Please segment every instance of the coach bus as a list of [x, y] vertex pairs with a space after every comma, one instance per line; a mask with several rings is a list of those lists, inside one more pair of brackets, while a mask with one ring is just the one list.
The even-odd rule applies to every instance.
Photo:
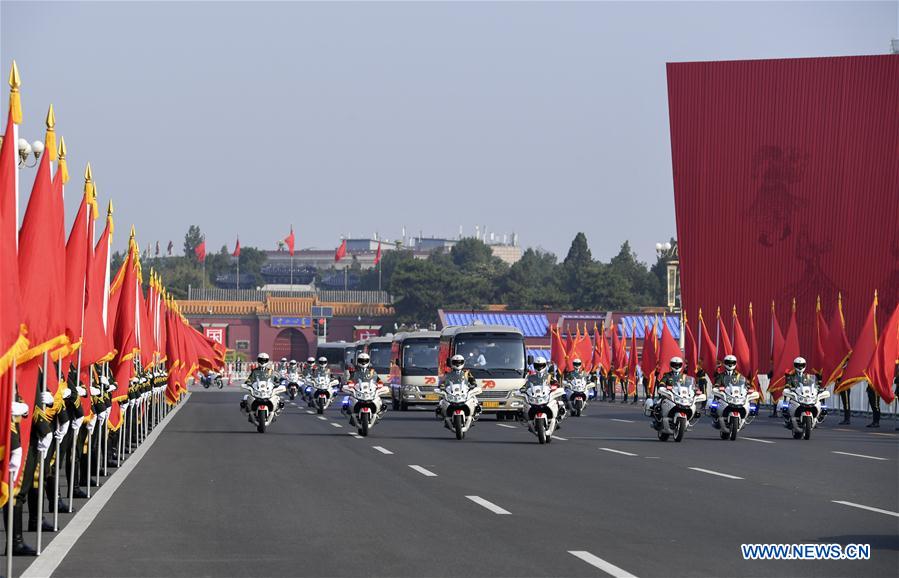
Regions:
[[340, 341], [338, 342], [332, 342], [322, 343], [318, 345], [317, 357], [325, 356], [328, 361], [328, 366], [334, 377], [339, 379], [341, 383], [345, 383], [345, 379], [348, 368], [352, 366], [354, 359], [356, 343]]
[[392, 395], [393, 409], [405, 411], [411, 406], [424, 405], [436, 405], [440, 397], [432, 389], [437, 386], [438, 356], [440, 333], [435, 331], [419, 331], [417, 332], [402, 332], [395, 335], [392, 344], [392, 359], [389, 381]]
[[454, 355], [462, 355], [466, 361], [465, 368], [469, 370], [484, 392], [478, 398], [484, 412], [496, 414], [497, 420], [510, 419], [524, 406], [522, 400], [512, 394], [525, 385], [527, 374], [527, 364], [525, 340], [521, 331], [514, 327], [495, 325], [449, 326], [441, 331], [439, 351], [439, 378], [449, 371], [449, 359]]

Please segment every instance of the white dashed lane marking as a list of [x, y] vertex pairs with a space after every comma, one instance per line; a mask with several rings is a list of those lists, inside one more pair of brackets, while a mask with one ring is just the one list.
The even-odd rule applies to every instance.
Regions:
[[637, 577], [621, 568], [610, 563], [586, 551], [569, 551], [570, 554], [614, 577], [619, 578], [635, 578]]
[[751, 441], [762, 443], [771, 444], [776, 443], [773, 441], [767, 440], [749, 437], [743, 436], [743, 440], [744, 439]]
[[417, 465], [409, 465], [410, 468], [418, 472], [427, 477], [437, 477], [437, 474], [434, 473], [421, 466]]
[[373, 450], [374, 449], [379, 452], [386, 455], [391, 455], [394, 453], [391, 451], [386, 449], [386, 448], [379, 446], [373, 446]]
[[623, 419], [615, 418], [611, 418], [611, 421], [614, 421], [624, 423], [635, 423], [634, 420]]
[[636, 457], [638, 454], [628, 452], [614, 449], [610, 448], [601, 447], [600, 450], [627, 456]]
[[333, 427], [342, 428], [343, 426], [341, 424], [333, 422], [331, 422], [330, 425], [332, 425]]
[[873, 456], [853, 453], [840, 451], [832, 451], [832, 453], [842, 455], [855, 457], [875, 460], [882, 461], [887, 461], [887, 458]]
[[497, 426], [506, 428], [517, 429], [517, 427], [512, 425], [499, 423], [500, 424], [496, 424]]
[[833, 500], [832, 502], [843, 505], [861, 509], [883, 514], [888, 515], [899, 518], [899, 513], [859, 504], [846, 501]]
[[466, 498], [498, 515], [509, 515], [512, 513], [493, 503], [478, 496], [468, 495]]
[[740, 480], [745, 479], [741, 477], [723, 473], [705, 469], [696, 467], [689, 467], [689, 469], [696, 471], [729, 479]]

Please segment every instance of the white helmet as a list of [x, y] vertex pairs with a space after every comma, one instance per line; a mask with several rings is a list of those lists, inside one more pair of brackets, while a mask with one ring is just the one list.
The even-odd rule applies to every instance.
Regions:
[[450, 366], [454, 369], [459, 370], [463, 368], [465, 363], [465, 357], [459, 354], [451, 356], [450, 362]]
[[359, 368], [364, 369], [368, 367], [370, 363], [370, 356], [364, 352], [357, 355], [356, 360], [356, 364]]
[[578, 369], [581, 367], [582, 363], [581, 359], [575, 357], [572, 361], [572, 365], [574, 369]]
[[314, 364], [315, 362], [315, 358], [311, 356], [307, 358], [306, 363], [310, 365]]
[[806, 359], [800, 356], [800, 357], [795, 358], [793, 363], [794, 369], [798, 372], [803, 372], [806, 368], [807, 364]]
[[544, 357], [540, 356], [533, 360], [533, 366], [535, 371], [540, 372], [546, 369], [547, 365], [547, 361]]
[[723, 360], [723, 365], [727, 371], [732, 371], [736, 368], [737, 362], [737, 358], [733, 355], [726, 355]]
[[270, 359], [270, 358], [268, 354], [264, 352], [260, 352], [257, 357], [257, 361], [260, 366], [263, 366], [269, 363]]
[[682, 358], [678, 356], [675, 356], [670, 359], [669, 365], [671, 370], [679, 373], [683, 368], [684, 362]]

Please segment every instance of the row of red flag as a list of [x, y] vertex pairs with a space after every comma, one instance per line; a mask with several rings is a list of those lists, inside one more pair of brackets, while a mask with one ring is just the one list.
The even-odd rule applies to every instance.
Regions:
[[[282, 240], [285, 244], [290, 255], [293, 256], [295, 252], [295, 235], [292, 225], [289, 234]], [[199, 262], [204, 262], [207, 254], [205, 236], [198, 245], [194, 249], [195, 255]], [[347, 256], [347, 248], [346, 239], [344, 239], [335, 252], [335, 263]], [[234, 251], [230, 254], [234, 257], [240, 257], [241, 247], [239, 237], [237, 237]], [[380, 262], [382, 254], [381, 247], [381, 242], [379, 241], [374, 263], [376, 265]]]
[[624, 331], [613, 326], [608, 333], [604, 323], [593, 327], [592, 337], [586, 325], [577, 325], [574, 336], [569, 329], [565, 338], [558, 327], [551, 327], [551, 360], [563, 371], [571, 371], [571, 361], [578, 357], [587, 371], [601, 370], [606, 375], [610, 372], [634, 392], [640, 373], [647, 379], [648, 391], [652, 391], [657, 378], [669, 370], [670, 359], [676, 356], [684, 358], [687, 373], [695, 377], [700, 370], [713, 377], [727, 354], [737, 358], [737, 368], [758, 389], [760, 373], [769, 373], [768, 391], [776, 401], [781, 397], [786, 374], [792, 370], [795, 357], [806, 357], [810, 370], [820, 375], [824, 384], [834, 384], [837, 394], [863, 381], [869, 383], [886, 403], [892, 403], [895, 398], [894, 384], [899, 358], [899, 305], [892, 311], [884, 325], [877, 327], [878, 301], [876, 292], [860, 333], [852, 347], [847, 336], [841, 297], [828, 323], [817, 300], [814, 348], [809, 354], [800, 351], [795, 300], [785, 333], [779, 323], [772, 302], [771, 349], [766, 364], [759, 353], [757, 336], [751, 303], [748, 309], [748, 331], [744, 331], [738, 312], [733, 307], [730, 331], [718, 309], [714, 337], [708, 329], [700, 309], [695, 329], [683, 318], [684, 344], [683, 351], [672, 334], [664, 317], [644, 324], [642, 350], [638, 364], [637, 326], [630, 327], [630, 348]]
[[[108, 208], [105, 226], [96, 240], [94, 222], [98, 215], [97, 193], [89, 163], [85, 171], [83, 195], [71, 229], [66, 237], [63, 195], [68, 176], [64, 139], [57, 144], [53, 107], [48, 110], [44, 153], [40, 158], [22, 222], [18, 228], [20, 165], [17, 155], [18, 127], [22, 120], [18, 70], [12, 65], [10, 106], [0, 149], [0, 350], [0, 451], [3, 456], [2, 481], [8, 471], [12, 402], [16, 393], [29, 408], [29, 421], [33, 415], [42, 368], [51, 368], [44, 377], [47, 389], [60, 402], [69, 368], [77, 366], [82, 383], [90, 383], [92, 367], [107, 362], [118, 386], [113, 395], [108, 427], [116, 430], [123, 423], [119, 403], [127, 398], [131, 378], [154, 366], [168, 371], [167, 401], [174, 404], [186, 389], [187, 380], [201, 369], [221, 367], [225, 349], [190, 326], [158, 276], [150, 272], [145, 292], [139, 249], [132, 229], [126, 259], [113, 277], [110, 270], [110, 249], [113, 233], [112, 204]], [[29, 422], [18, 427], [23, 453], [27, 453], [31, 428]], [[88, 421], [91, 417], [90, 398], [81, 399]], [[9, 491], [4, 482], [0, 503], [4, 502]]]

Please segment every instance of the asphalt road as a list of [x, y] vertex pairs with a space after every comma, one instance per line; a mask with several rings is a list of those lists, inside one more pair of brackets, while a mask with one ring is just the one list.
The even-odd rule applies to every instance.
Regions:
[[[553, 444], [540, 446], [524, 426], [485, 417], [459, 442], [428, 411], [389, 412], [367, 438], [358, 438], [334, 407], [321, 418], [291, 404], [266, 434], [258, 434], [238, 410], [239, 393], [228, 391], [196, 391], [58, 566], [54, 576], [608, 576], [797, 576], [895, 576], [899, 567], [899, 440], [891, 422], [875, 433], [860, 426], [839, 429], [834, 415], [806, 441], [793, 439], [780, 421], [760, 416], [736, 442], [722, 441], [704, 417], [682, 443], [659, 442], [637, 406], [592, 403], [584, 417], [567, 419]], [[870, 543], [870, 561], [744, 561], [739, 548], [743, 543]]]

